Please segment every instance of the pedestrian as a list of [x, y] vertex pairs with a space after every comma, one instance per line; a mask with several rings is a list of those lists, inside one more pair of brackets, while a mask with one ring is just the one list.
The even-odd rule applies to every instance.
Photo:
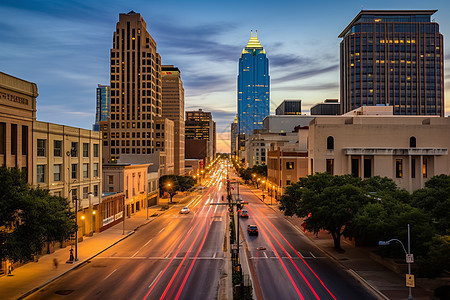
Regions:
[[70, 261], [72, 261], [73, 263], [74, 259], [73, 249], [70, 249], [69, 253], [70, 252], [69, 262]]
[[13, 267], [12, 263], [11, 263], [8, 268], [8, 276], [12, 276], [12, 272], [14, 268]]
[[53, 265], [56, 270], [58, 267], [58, 261], [55, 257], [53, 260]]

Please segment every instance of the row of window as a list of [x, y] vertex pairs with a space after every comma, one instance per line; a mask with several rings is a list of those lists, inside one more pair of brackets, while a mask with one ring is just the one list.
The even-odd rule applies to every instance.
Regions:
[[[334, 137], [330, 136], [328, 136], [327, 139], [327, 150], [334, 150]], [[416, 138], [413, 135], [409, 140], [409, 147], [411, 148], [415, 148], [417, 144]]]
[[[93, 192], [91, 192], [89, 191], [89, 187], [83, 187], [82, 190], [82, 198], [80, 199], [88, 199], [90, 193], [91, 193], [96, 197], [97, 197], [99, 193], [99, 189], [98, 185], [94, 185], [93, 188]], [[72, 188], [70, 192], [72, 200], [73, 201], [75, 201], [79, 199], [78, 194], [78, 188]], [[59, 192], [55, 193], [55, 196], [62, 196], [61, 193], [62, 192]]]
[[[37, 157], [47, 157], [47, 139], [37, 139]], [[53, 147], [53, 157], [62, 157], [63, 155], [62, 151], [63, 147], [63, 140], [54, 140]], [[78, 157], [78, 142], [72, 142], [71, 146], [70, 157]], [[90, 143], [83, 143], [82, 154], [85, 158], [89, 157], [89, 149]], [[99, 144], [93, 144], [93, 157], [99, 157]]]
[[[59, 182], [63, 180], [62, 175], [63, 169], [61, 164], [53, 164], [53, 182]], [[37, 178], [36, 176], [37, 183], [45, 183], [46, 173], [46, 165], [37, 165]], [[78, 179], [78, 164], [71, 164], [71, 179]], [[82, 178], [89, 178], [89, 164], [85, 162], [82, 166]], [[93, 177], [99, 177], [99, 163], [93, 163]]]

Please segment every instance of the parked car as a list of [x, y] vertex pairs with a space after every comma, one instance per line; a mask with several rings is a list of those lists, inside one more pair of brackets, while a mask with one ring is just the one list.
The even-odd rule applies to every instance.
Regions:
[[257, 225], [248, 225], [247, 230], [248, 234], [251, 235], [258, 235], [258, 230]]
[[189, 207], [185, 207], [181, 209], [180, 213], [183, 214], [188, 214], [190, 211]]
[[242, 210], [240, 213], [240, 217], [243, 218], [248, 218], [248, 214], [247, 210]]

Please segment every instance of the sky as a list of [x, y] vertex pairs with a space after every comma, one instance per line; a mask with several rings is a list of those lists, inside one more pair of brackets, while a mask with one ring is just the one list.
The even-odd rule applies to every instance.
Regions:
[[[446, 50], [450, 45], [446, 37], [450, 37], [450, 1], [421, 0], [335, 1], [328, 0], [316, 1], [265, 1], [217, 1], [107, 0], [86, 1], [78, 0], [0, 0], [0, 71], [37, 84], [39, 93], [37, 100], [37, 120], [90, 129], [95, 120], [96, 90], [97, 84], [109, 84], [109, 51], [112, 46], [112, 37], [120, 13], [126, 13], [132, 10], [141, 14], [147, 24], [147, 29], [157, 43], [157, 50], [162, 58], [162, 63], [175, 65], [181, 70], [185, 91], [185, 109], [211, 111], [217, 124], [217, 152], [230, 152], [230, 125], [236, 114], [238, 60], [250, 37], [250, 30], [258, 30], [258, 37], [269, 58], [271, 82], [271, 114], [284, 99], [302, 99], [302, 111], [308, 114], [310, 107], [329, 98], [339, 98], [339, 34], [362, 9], [438, 9], [433, 17], [440, 25], [440, 32], [444, 35], [445, 67], [445, 100], [450, 96], [450, 55]], [[450, 101], [446, 101], [446, 115], [450, 114]]]

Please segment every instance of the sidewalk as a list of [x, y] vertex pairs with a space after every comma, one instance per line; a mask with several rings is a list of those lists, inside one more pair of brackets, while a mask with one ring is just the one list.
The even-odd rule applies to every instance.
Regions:
[[[140, 227], [152, 221], [157, 217], [168, 210], [163, 211], [160, 206], [154, 206], [148, 208], [148, 221], [147, 218], [147, 210], [143, 209], [135, 213], [129, 218], [125, 219], [125, 231], [123, 235], [123, 224], [122, 222], [100, 233], [96, 233], [91, 237], [84, 237], [82, 242], [78, 243], [78, 261], [72, 264], [65, 263], [69, 257], [70, 246], [57, 250], [51, 254], [41, 256], [37, 262], [31, 262], [17, 268], [12, 272], [12, 276], [4, 276], [0, 277], [0, 299], [19, 299], [23, 298], [42, 287], [62, 276], [66, 273], [101, 253], [134, 233]], [[191, 193], [189, 196], [184, 193], [174, 196], [171, 206], [181, 202], [184, 203], [193, 199], [198, 193]], [[56, 269], [53, 262], [55, 258], [59, 264]]]
[[[281, 215], [312, 241], [320, 249], [327, 255], [337, 262], [346, 269], [359, 281], [376, 295], [380, 299], [394, 299], [399, 300], [408, 298], [408, 289], [405, 285], [405, 278], [398, 275], [370, 258], [370, 254], [374, 247], [355, 247], [342, 238], [341, 242], [341, 246], [345, 252], [337, 252], [333, 247], [333, 240], [330, 234], [325, 231], [321, 231], [317, 237], [311, 232], [304, 232], [301, 226], [303, 222], [303, 218], [285, 216], [278, 208], [278, 205], [273, 198], [273, 205], [270, 205], [270, 197], [265, 193], [265, 203], [277, 213]], [[412, 289], [413, 297], [415, 300], [422, 299], [433, 299], [433, 291], [427, 290], [421, 287], [418, 287], [416, 282], [416, 287]], [[262, 190], [246, 185], [258, 198], [262, 201]]]

